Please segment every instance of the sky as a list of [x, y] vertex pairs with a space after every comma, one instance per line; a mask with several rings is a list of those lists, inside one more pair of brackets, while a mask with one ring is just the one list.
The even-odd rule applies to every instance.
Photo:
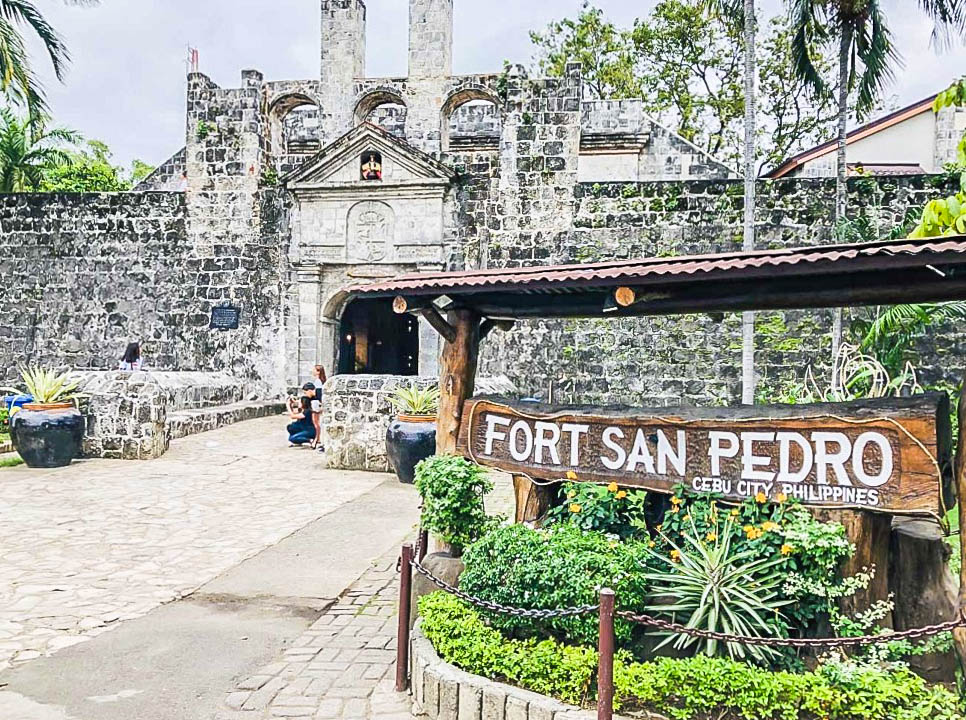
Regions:
[[[157, 165], [184, 145], [185, 74], [188, 45], [200, 49], [200, 69], [222, 87], [238, 87], [242, 68], [258, 68], [268, 80], [313, 78], [319, 75], [319, 0], [102, 0], [94, 7], [69, 7], [56, 0], [34, 0], [66, 40], [74, 60], [62, 85], [53, 78], [34, 44], [35, 65], [45, 82], [56, 124], [78, 130], [87, 138], [104, 141], [113, 149], [116, 163], [127, 166], [135, 158]], [[454, 0], [454, 73], [499, 72], [505, 59], [529, 64], [534, 53], [527, 33], [556, 19], [577, 14], [581, 0]], [[891, 26], [904, 63], [888, 93], [893, 105], [906, 105], [944, 88], [956, 76], [966, 73], [966, 49], [961, 44], [939, 55], [930, 45], [931, 24], [920, 15], [914, 0], [884, 0]], [[405, 76], [407, 64], [408, 0], [367, 0], [367, 76]], [[619, 25], [630, 25], [638, 14], [645, 14], [657, 0], [595, 0], [608, 18]], [[758, 0], [765, 14], [777, 12], [779, 0]]]

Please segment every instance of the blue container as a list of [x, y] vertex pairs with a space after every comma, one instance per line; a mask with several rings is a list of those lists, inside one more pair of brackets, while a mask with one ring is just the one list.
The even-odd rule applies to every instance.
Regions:
[[32, 402], [33, 398], [29, 395], [8, 395], [0, 398], [0, 401], [9, 412], [13, 407], [21, 407], [25, 404]]

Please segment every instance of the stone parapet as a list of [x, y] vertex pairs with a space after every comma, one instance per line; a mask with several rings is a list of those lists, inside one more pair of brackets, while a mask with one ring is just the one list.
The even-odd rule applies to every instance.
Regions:
[[278, 400], [258, 401], [245, 398], [246, 388], [234, 377], [226, 373], [141, 371], [135, 372], [111, 371], [79, 371], [76, 375], [86, 396], [80, 405], [87, 421], [83, 448], [85, 456], [118, 459], [147, 459], [159, 457], [168, 449], [171, 440], [244, 420], [284, 411], [284, 403]]

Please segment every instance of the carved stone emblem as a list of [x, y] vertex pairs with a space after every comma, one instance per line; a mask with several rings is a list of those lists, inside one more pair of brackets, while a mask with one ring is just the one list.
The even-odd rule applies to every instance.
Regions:
[[394, 217], [392, 208], [384, 203], [372, 201], [363, 201], [350, 208], [348, 219], [347, 254], [350, 260], [365, 262], [379, 262], [385, 260], [388, 256], [393, 238], [393, 227]]

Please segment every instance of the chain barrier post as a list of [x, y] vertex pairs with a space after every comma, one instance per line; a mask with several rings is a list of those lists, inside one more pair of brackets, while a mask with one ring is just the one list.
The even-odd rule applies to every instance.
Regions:
[[615, 594], [613, 590], [608, 588], [602, 588], [599, 597], [599, 639], [598, 646], [599, 658], [598, 681], [598, 720], [612, 720], [614, 688], [613, 680], [614, 658], [614, 624]]
[[408, 690], [408, 685], [410, 626], [412, 573], [413, 547], [412, 543], [406, 543], [402, 546], [401, 555], [398, 612], [396, 672], [395, 689], [398, 693]]
[[417, 559], [420, 564], [426, 556], [429, 542], [428, 530], [421, 528], [419, 533], [418, 546], [419, 550], [417, 554]]

